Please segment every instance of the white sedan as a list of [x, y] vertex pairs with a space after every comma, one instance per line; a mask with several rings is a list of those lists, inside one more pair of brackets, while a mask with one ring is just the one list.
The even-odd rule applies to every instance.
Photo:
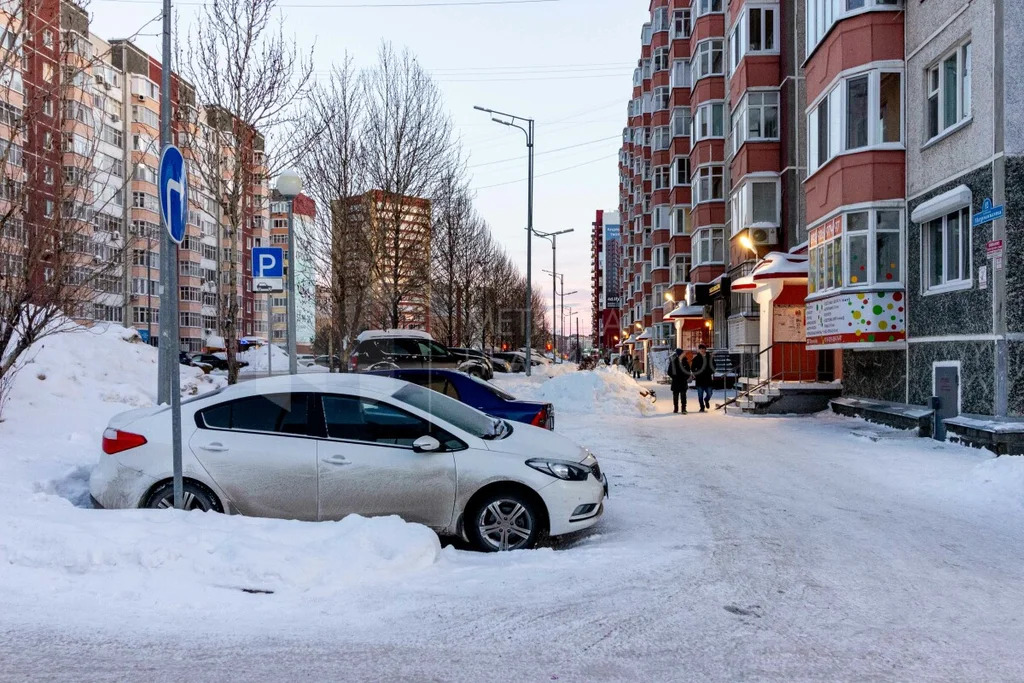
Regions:
[[[391, 378], [364, 375], [326, 374], [276, 377], [251, 381], [182, 403], [184, 499], [186, 509], [305, 520], [337, 520], [349, 514], [400, 516], [407, 521], [427, 525], [442, 535], [460, 535], [482, 551], [510, 550], [533, 547], [544, 535], [557, 536], [593, 526], [602, 513], [608, 485], [594, 455], [549, 430], [493, 418], [437, 392]], [[98, 508], [173, 507], [171, 417], [167, 406], [129, 411], [112, 418], [103, 437], [103, 454], [90, 479], [90, 492]]]

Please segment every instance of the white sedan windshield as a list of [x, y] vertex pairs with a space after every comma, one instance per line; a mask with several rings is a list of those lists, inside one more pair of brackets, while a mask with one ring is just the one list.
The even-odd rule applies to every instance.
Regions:
[[406, 403], [426, 412], [468, 433], [481, 438], [493, 438], [502, 434], [504, 426], [500, 421], [440, 393], [409, 383], [393, 394], [393, 398]]

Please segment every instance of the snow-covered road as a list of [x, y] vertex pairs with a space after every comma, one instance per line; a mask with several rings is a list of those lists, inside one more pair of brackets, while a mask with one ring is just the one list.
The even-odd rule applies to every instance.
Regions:
[[[359, 584], [339, 593], [287, 591], [255, 596], [227, 587], [198, 599], [122, 592], [47, 590], [0, 599], [0, 680], [385, 680], [548, 681], [653, 680], [1024, 680], [1024, 513], [1021, 462], [925, 440], [864, 423], [825, 415], [811, 418], [754, 418], [719, 414], [673, 416], [663, 397], [653, 415], [578, 410], [569, 399], [558, 403], [558, 430], [596, 451], [613, 486], [605, 517], [592, 533], [553, 549], [484, 556], [446, 547], [438, 562], [393, 581]], [[516, 379], [511, 388], [523, 394], [538, 394], [541, 385]]]

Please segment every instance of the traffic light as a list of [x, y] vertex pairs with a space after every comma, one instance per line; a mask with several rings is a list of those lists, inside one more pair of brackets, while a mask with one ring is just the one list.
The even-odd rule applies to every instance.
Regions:
[[552, 345], [549, 341], [546, 345], [546, 349], [547, 351], [551, 351], [552, 349]]

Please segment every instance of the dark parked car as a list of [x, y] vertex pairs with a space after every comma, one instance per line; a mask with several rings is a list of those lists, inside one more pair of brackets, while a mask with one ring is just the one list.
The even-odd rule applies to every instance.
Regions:
[[[332, 357], [328, 355], [319, 355], [314, 360], [314, 364], [323, 367], [332, 367]], [[333, 367], [343, 371], [345, 368], [344, 364], [339, 356], [333, 356]]]
[[431, 389], [455, 399], [492, 416], [550, 429], [554, 429], [554, 412], [551, 403], [535, 402], [519, 400], [495, 386], [477, 377], [453, 370], [407, 369], [375, 371], [371, 374], [383, 375], [399, 379]]
[[[198, 365], [201, 364], [210, 366], [214, 370], [228, 370], [227, 359], [215, 354], [194, 354], [191, 358], [194, 363]], [[244, 361], [236, 361], [239, 368], [248, 366], [248, 362]]]
[[428, 333], [409, 330], [398, 330], [394, 331], [371, 331], [360, 334], [349, 360], [349, 372], [366, 372], [380, 370], [412, 369], [419, 368], [455, 369], [481, 377], [489, 376], [493, 372], [484, 361], [477, 359], [468, 360], [451, 353], [447, 348], [433, 340]]
[[[499, 352], [493, 354], [493, 358], [502, 360], [508, 363], [510, 367], [510, 371], [516, 373], [525, 371], [525, 353], [517, 351], [510, 352]], [[534, 368], [543, 364], [535, 355], [532, 360], [532, 365]]]

